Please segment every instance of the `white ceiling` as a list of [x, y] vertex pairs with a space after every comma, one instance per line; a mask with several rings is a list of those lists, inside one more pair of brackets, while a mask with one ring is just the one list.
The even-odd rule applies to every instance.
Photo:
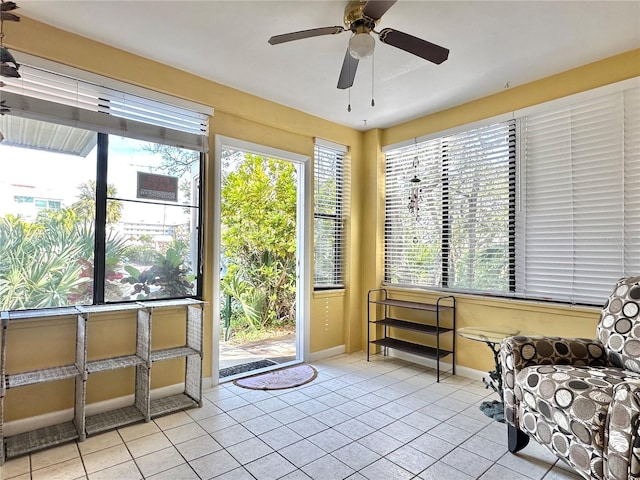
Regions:
[[266, 42], [272, 35], [325, 26], [341, 25], [345, 1], [267, 1], [213, 1], [111, 1], [19, 0], [19, 13], [46, 23], [332, 121], [358, 129], [383, 128], [501, 91], [507, 83], [513, 87], [619, 53], [640, 47], [640, 1], [428, 1], [400, 0], [383, 17], [377, 29], [391, 27], [449, 48], [449, 59], [439, 66], [377, 41], [375, 59], [375, 107], [371, 107], [371, 59], [361, 61], [351, 93], [352, 112], [347, 112], [349, 90], [337, 90], [336, 85], [350, 33], [308, 39], [272, 46]]

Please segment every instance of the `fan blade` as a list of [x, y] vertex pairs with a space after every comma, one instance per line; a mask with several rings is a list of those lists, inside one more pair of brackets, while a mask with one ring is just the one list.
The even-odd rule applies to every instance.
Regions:
[[347, 48], [344, 59], [338, 82], [337, 88], [341, 89], [345, 89], [349, 88], [353, 85], [358, 64], [359, 60], [352, 57], [349, 52], [348, 48]]
[[0, 12], [0, 20], [5, 21], [10, 21], [19, 22], [21, 18], [17, 15], [5, 11], [1, 11], [3, 12]]
[[395, 4], [397, 0], [369, 0], [364, 7], [363, 11], [363, 15], [375, 21], [377, 21]]
[[268, 40], [268, 44], [274, 45], [291, 41], [314, 37], [319, 36], [342, 33], [346, 29], [341, 26], [332, 26], [330, 27], [324, 27], [306, 30], [273, 36]]
[[11, 1], [5, 1], [7, 2], [2, 2], [0, 5], [0, 11], [8, 11], [13, 10], [18, 8], [17, 4], [15, 2]]
[[436, 64], [440, 64], [447, 60], [449, 53], [448, 49], [424, 40], [405, 33], [388, 28], [385, 28], [380, 32], [379, 37], [380, 41], [398, 48], [420, 57]]
[[0, 76], [6, 77], [9, 78], [21, 78], [20, 74], [18, 72], [17, 68], [11, 66], [7, 64], [0, 64]]

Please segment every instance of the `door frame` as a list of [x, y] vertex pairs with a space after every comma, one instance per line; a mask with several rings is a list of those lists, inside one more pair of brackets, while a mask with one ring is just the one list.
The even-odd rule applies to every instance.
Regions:
[[312, 189], [312, 185], [310, 157], [308, 156], [221, 135], [215, 135], [215, 156], [213, 164], [213, 183], [214, 197], [212, 217], [214, 223], [213, 234], [213, 255], [212, 356], [212, 385], [219, 385], [219, 346], [220, 336], [219, 322], [221, 311], [219, 299], [220, 295], [221, 207], [221, 155], [223, 146], [232, 148], [246, 152], [280, 159], [295, 164], [298, 172], [297, 204], [297, 251], [296, 296], [296, 344], [297, 360], [283, 365], [308, 362], [310, 350], [310, 332], [311, 260], [311, 217], [310, 213]]

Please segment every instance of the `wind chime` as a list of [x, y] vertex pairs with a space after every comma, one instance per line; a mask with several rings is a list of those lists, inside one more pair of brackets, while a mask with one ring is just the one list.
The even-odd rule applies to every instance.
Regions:
[[[409, 212], [414, 218], [416, 227], [418, 223], [422, 190], [420, 184], [421, 180], [417, 175], [418, 171], [419, 161], [417, 150], [417, 144], [415, 147], [415, 154], [412, 165], [413, 167], [413, 176], [410, 180], [410, 190], [408, 208]], [[414, 245], [418, 243], [418, 237], [414, 235], [413, 240]]]
[[410, 191], [408, 207], [409, 211], [414, 217], [417, 221], [419, 217], [420, 204], [421, 198], [421, 186], [420, 188], [421, 179], [417, 175], [417, 170], [419, 165], [419, 161], [417, 153], [417, 146], [416, 149], [416, 153], [414, 157], [412, 165], [413, 169], [413, 176], [410, 180]]
[[[8, 49], [4, 47], [4, 21], [20, 22], [20, 17], [11, 12], [19, 7], [12, 1], [0, 0], [0, 77], [11, 78], [20, 78], [19, 70], [20, 66]], [[6, 104], [6, 100], [2, 99], [0, 94], [0, 115], [10, 112], [10, 107]], [[6, 85], [0, 78], [0, 89]], [[4, 139], [4, 135], [0, 131], [0, 143]]]

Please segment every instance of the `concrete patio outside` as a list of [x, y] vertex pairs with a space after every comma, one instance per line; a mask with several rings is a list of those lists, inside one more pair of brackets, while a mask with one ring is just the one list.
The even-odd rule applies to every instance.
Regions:
[[243, 344], [232, 344], [228, 342], [221, 341], [219, 349], [220, 353], [220, 361], [219, 368], [222, 369], [264, 360], [269, 360], [276, 363], [283, 363], [294, 360], [296, 357], [295, 332], [281, 336]]

